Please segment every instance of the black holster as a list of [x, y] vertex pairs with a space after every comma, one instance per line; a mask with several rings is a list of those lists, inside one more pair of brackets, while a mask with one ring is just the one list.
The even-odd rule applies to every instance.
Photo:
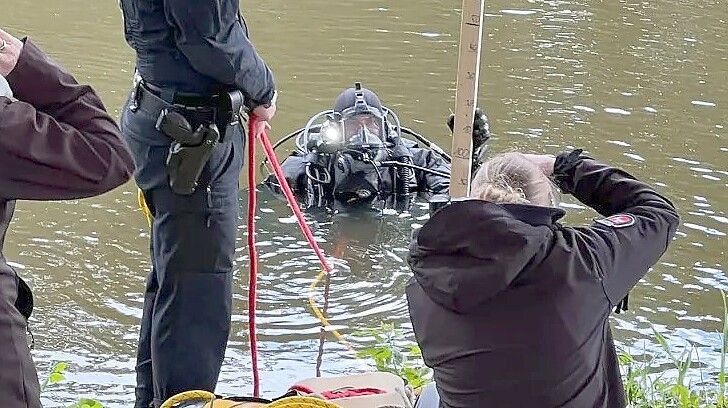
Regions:
[[[193, 129], [188, 120], [179, 112], [165, 109], [160, 112], [156, 125], [157, 130], [170, 137], [172, 141], [166, 163], [169, 177], [169, 185], [174, 193], [182, 195], [190, 195], [194, 193], [203, 170], [217, 144], [222, 141], [222, 136], [217, 124], [213, 122], [199, 125], [197, 129]], [[217, 106], [217, 119], [223, 121], [222, 126], [237, 118], [243, 103], [243, 97], [241, 91], [234, 91], [227, 94], [221, 106]], [[218, 116], [221, 112], [225, 112], [225, 118]]]
[[156, 126], [158, 130], [172, 139], [166, 165], [168, 170], [169, 184], [173, 192], [182, 195], [190, 195], [194, 193], [203, 170], [220, 138], [220, 133], [216, 124], [200, 125], [195, 131], [181, 113], [165, 110], [161, 112]]
[[175, 193], [183, 195], [189, 195], [193, 194], [197, 186], [198, 181], [205, 166], [218, 142], [220, 135], [216, 124], [210, 124], [206, 127], [201, 127], [194, 133], [200, 135], [201, 143], [194, 145], [189, 145], [183, 144], [177, 141], [172, 142], [167, 161], [167, 167], [169, 175], [169, 183], [171, 188]]

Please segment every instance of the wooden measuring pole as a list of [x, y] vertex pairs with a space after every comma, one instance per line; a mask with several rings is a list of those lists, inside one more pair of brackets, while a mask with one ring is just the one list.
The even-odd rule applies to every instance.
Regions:
[[450, 188], [450, 196], [454, 198], [467, 197], [470, 191], [470, 178], [473, 150], [472, 135], [474, 115], [477, 103], [483, 24], [483, 17], [485, 9], [485, 0], [463, 0], [457, 77], [455, 119], [453, 130], [452, 157], [452, 166]]

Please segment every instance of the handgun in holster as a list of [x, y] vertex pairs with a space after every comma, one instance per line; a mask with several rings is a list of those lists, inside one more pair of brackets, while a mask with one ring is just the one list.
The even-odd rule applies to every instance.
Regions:
[[[175, 193], [183, 195], [190, 195], [194, 192], [202, 172], [214, 149], [224, 136], [220, 131], [216, 123], [212, 122], [199, 126], [194, 130], [190, 123], [181, 113], [166, 109], [161, 112], [156, 124], [156, 129], [173, 139], [167, 160], [170, 187]], [[216, 119], [223, 122], [223, 126], [237, 121], [244, 102], [243, 93], [237, 89], [228, 93], [220, 102], [219, 106], [215, 106], [217, 112]], [[223, 118], [219, 116], [222, 111], [227, 115]]]
[[190, 195], [194, 193], [203, 170], [220, 138], [220, 133], [216, 124], [200, 125], [195, 131], [183, 115], [177, 112], [164, 109], [160, 114], [156, 127], [161, 132], [170, 137], [172, 141], [166, 163], [169, 177], [169, 184], [173, 192], [182, 195]]

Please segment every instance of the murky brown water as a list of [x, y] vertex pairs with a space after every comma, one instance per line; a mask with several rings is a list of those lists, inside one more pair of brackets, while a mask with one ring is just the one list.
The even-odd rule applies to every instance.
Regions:
[[[725, 0], [686, 1], [486, 1], [488, 10], [480, 103], [487, 108], [496, 136], [492, 149], [557, 152], [571, 146], [585, 147], [593, 156], [621, 166], [655, 184], [679, 206], [683, 219], [675, 244], [632, 296], [632, 311], [613, 320], [623, 344], [651, 347], [651, 323], [677, 345], [693, 341], [705, 366], [714, 363], [719, 345], [720, 289], [728, 289], [726, 273], [728, 220], [728, 4]], [[42, 374], [53, 361], [66, 360], [72, 363], [68, 387], [55, 387], [45, 392], [47, 407], [61, 406], [79, 395], [96, 396], [110, 407], [127, 406], [132, 399], [134, 354], [145, 273], [148, 268], [146, 223], [136, 208], [133, 184], [99, 198], [65, 203], [20, 203], [6, 253], [35, 289], [38, 305], [34, 320], [39, 370]], [[358, 80], [377, 91], [406, 123], [446, 146], [450, 145], [442, 122], [453, 104], [460, 2], [453, 0], [339, 0], [244, 2], [255, 43], [276, 72], [281, 91], [280, 112], [273, 125], [277, 137], [297, 127], [312, 114], [327, 107], [340, 89]], [[319, 327], [306, 305], [310, 286], [317, 272], [316, 264], [282, 203], [271, 199], [263, 201], [259, 220], [262, 267], [260, 302], [263, 392], [279, 392], [296, 379], [314, 375]], [[407, 324], [403, 287], [408, 277], [404, 250], [412, 224], [423, 223], [424, 210], [403, 217], [389, 216], [360, 219], [316, 217], [316, 232], [328, 254], [337, 256], [345, 267], [332, 281], [330, 316], [345, 335], [388, 319]], [[133, 70], [132, 53], [122, 41], [120, 14], [115, 1], [30, 2], [23, 0], [2, 0], [0, 26], [20, 35], [28, 34], [83, 81], [90, 81], [101, 93], [106, 104], [118, 113]], [[247, 257], [241, 229], [234, 329], [220, 386], [221, 392], [247, 392], [250, 381], [246, 328]], [[365, 370], [367, 365], [332, 340], [328, 342], [322, 368], [326, 374]], [[566, 198], [570, 223], [588, 222], [594, 214]]]

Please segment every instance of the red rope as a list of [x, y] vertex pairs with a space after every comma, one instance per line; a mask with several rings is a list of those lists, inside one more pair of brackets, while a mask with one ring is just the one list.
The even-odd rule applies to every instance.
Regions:
[[309, 245], [315, 253], [324, 271], [330, 276], [333, 269], [325, 258], [308, 225], [281, 168], [264, 127], [256, 135], [260, 120], [251, 114], [248, 125], [248, 178], [249, 188], [248, 211], [248, 247], [250, 262], [248, 311], [250, 343], [253, 375], [253, 396], [258, 397], [260, 392], [260, 383], [257, 356], [257, 340], [255, 320], [256, 312], [256, 297], [258, 262], [255, 240], [256, 187], [255, 158], [255, 151], [256, 139], [260, 140], [267, 158], [272, 165], [277, 179], [305, 237]]
[[250, 262], [248, 306], [249, 332], [253, 377], [253, 395], [258, 398], [260, 394], [260, 381], [259, 377], [257, 353], [256, 315], [257, 283], [257, 269], [258, 264], [257, 251], [255, 240], [255, 217], [257, 204], [255, 159], [256, 153], [256, 135], [253, 134], [257, 127], [258, 119], [251, 116], [249, 125], [248, 150], [248, 185], [249, 189], [247, 229], [248, 229], [248, 250]]
[[297, 219], [300, 228], [307, 240], [309, 245], [318, 258], [323, 269], [329, 274], [332, 272], [332, 268], [324, 256], [322, 251], [315, 240], [313, 235], [307, 223], [291, 189], [287, 182], [280, 164], [277, 159], [273, 148], [268, 138], [267, 134], [264, 129], [258, 136], [263, 146], [266, 155], [273, 168], [278, 181], [283, 191], [288, 203]]

